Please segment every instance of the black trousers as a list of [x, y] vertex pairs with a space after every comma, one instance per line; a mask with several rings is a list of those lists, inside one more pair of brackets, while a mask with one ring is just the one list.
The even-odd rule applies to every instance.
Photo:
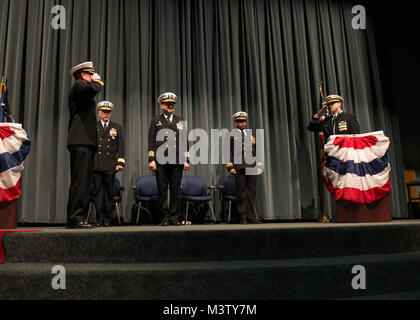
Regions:
[[115, 178], [115, 172], [105, 171], [94, 171], [93, 178], [93, 183], [95, 191], [94, 196], [95, 200], [95, 204], [97, 215], [97, 219], [96, 223], [98, 224], [111, 223], [114, 217], [114, 200], [113, 202], [114, 195], [113, 186]]
[[[181, 186], [181, 182], [183, 170], [183, 165], [177, 165], [169, 164], [161, 165], [157, 164], [156, 173], [160, 209], [163, 215], [163, 219], [168, 221], [174, 223], [178, 222], [178, 211], [180, 199]], [[170, 196], [169, 211], [168, 209], [168, 184], [170, 191]]]
[[254, 208], [256, 193], [256, 189], [257, 175], [245, 175], [245, 169], [241, 169], [237, 171], [235, 176], [236, 184], [236, 201], [237, 207], [241, 220], [245, 220], [256, 221], [256, 217], [255, 215]]
[[70, 156], [71, 184], [70, 184], [67, 208], [67, 224], [77, 223], [85, 220], [88, 212], [91, 188], [91, 182], [93, 171], [93, 161], [96, 148], [94, 147], [82, 145], [77, 145], [75, 146], [69, 146]]

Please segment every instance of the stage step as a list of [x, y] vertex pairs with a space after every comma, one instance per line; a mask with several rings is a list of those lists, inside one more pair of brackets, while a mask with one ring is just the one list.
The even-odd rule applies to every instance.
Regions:
[[[51, 283], [54, 276], [51, 272], [54, 265], [50, 263], [9, 263], [0, 265], [0, 299], [130, 299], [153, 300], [225, 300], [229, 299], [248, 300], [299, 299], [346, 299], [350, 298], [367, 299], [374, 297], [399, 296], [410, 300], [410, 292], [420, 292], [420, 276], [418, 272], [420, 265], [420, 251], [407, 253], [332, 257], [322, 258], [275, 260], [209, 261], [203, 262], [112, 264], [86, 264], [60, 263], [66, 270], [66, 290], [53, 290]], [[351, 271], [354, 265], [363, 265], [366, 271], [366, 290], [354, 290], [351, 285], [354, 275]], [[419, 297], [414, 294], [413, 298]]]
[[[40, 228], [39, 232], [6, 233], [3, 237], [5, 256], [4, 264], [0, 265], [0, 299], [78, 299], [213, 300], [342, 299], [385, 299], [389, 297], [406, 299], [417, 298], [420, 290], [420, 223], [415, 221], [407, 223], [402, 222], [348, 225], [309, 223], [247, 225], [199, 225], [187, 227], [161, 227], [153, 226], [100, 228], [92, 230], [67, 230], [63, 228]], [[56, 275], [51, 272], [54, 265], [62, 265], [66, 271], [66, 290], [53, 290], [51, 282]], [[366, 290], [356, 290], [352, 288], [352, 279], [359, 275], [351, 273], [354, 266], [363, 266], [366, 273]]]
[[6, 233], [3, 237], [5, 252], [5, 263], [54, 263], [58, 261], [64, 263], [150, 263], [212, 261], [255, 260], [293, 259], [407, 252], [420, 250], [420, 224], [389, 224], [350, 226], [333, 224], [322, 227], [318, 224], [312, 224], [313, 227], [300, 227], [275, 224], [241, 227], [237, 225], [215, 225], [184, 227], [132, 227], [100, 228], [88, 231], [57, 229], [26, 233]]

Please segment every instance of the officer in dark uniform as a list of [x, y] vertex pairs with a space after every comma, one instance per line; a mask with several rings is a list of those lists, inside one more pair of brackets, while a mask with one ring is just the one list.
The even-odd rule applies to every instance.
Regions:
[[[248, 113], [241, 111], [232, 115], [236, 129], [232, 131], [230, 138], [230, 157], [231, 161], [227, 165], [227, 170], [235, 176], [236, 184], [236, 203], [240, 218], [240, 224], [255, 223], [260, 223], [256, 214], [254, 205], [255, 203], [257, 175], [262, 174], [262, 162], [247, 163], [246, 159], [247, 147], [247, 143], [251, 145], [251, 149], [247, 152], [252, 152], [252, 156], [256, 157], [256, 141], [254, 137], [245, 131], [247, 125]], [[247, 168], [256, 168], [256, 174], [247, 174]]]
[[90, 187], [93, 170], [93, 161], [96, 150], [96, 121], [95, 108], [96, 104], [94, 100], [95, 96], [101, 91], [104, 85], [99, 75], [95, 72], [92, 62], [86, 62], [76, 66], [71, 69], [70, 74], [77, 80], [69, 92], [69, 105], [70, 117], [68, 133], [67, 147], [70, 152], [70, 158], [71, 180], [67, 208], [67, 228], [92, 228], [85, 220], [87, 215], [89, 204]]
[[113, 200], [114, 196], [113, 187], [116, 172], [123, 170], [125, 165], [124, 154], [124, 145], [122, 129], [120, 125], [110, 120], [114, 105], [108, 101], [102, 101], [97, 105], [99, 120], [97, 123], [97, 152], [94, 158], [94, 174], [93, 178], [96, 200], [95, 204], [97, 212], [97, 226], [101, 226], [110, 227], [113, 219], [114, 205]]
[[[190, 166], [188, 158], [188, 145], [186, 137], [186, 129], [183, 122], [183, 117], [174, 114], [177, 97], [174, 93], [168, 92], [159, 96], [158, 101], [163, 112], [162, 114], [152, 119], [149, 129], [148, 136], [148, 155], [149, 169], [155, 171], [157, 180], [160, 209], [163, 215], [162, 225], [166, 226], [171, 225], [179, 225], [178, 216], [178, 209], [180, 196], [181, 182], [183, 170], [188, 170]], [[168, 184], [170, 189], [170, 202], [168, 205]], [[181, 136], [185, 134], [184, 139]]]
[[[356, 119], [352, 114], [343, 112], [342, 107], [344, 100], [341, 96], [337, 95], [330, 95], [326, 97], [325, 102], [319, 112], [314, 115], [308, 126], [308, 130], [318, 132], [323, 132], [324, 136], [325, 142], [327, 142], [330, 135], [347, 134], [360, 134], [360, 129], [359, 124]], [[330, 115], [326, 117], [327, 108], [329, 107]]]

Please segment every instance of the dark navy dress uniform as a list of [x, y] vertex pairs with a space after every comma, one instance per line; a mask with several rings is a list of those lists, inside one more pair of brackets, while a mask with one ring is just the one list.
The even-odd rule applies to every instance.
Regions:
[[[78, 79], [69, 92], [69, 105], [70, 117], [68, 131], [67, 147], [70, 153], [70, 160], [71, 180], [67, 208], [67, 225], [71, 226], [84, 221], [87, 215], [89, 204], [90, 187], [93, 170], [93, 161], [96, 150], [96, 114], [95, 116], [96, 105], [94, 98], [102, 89], [104, 85], [102, 81], [96, 80], [86, 83]], [[72, 68], [71, 74], [75, 76], [80, 72], [94, 73], [93, 65], [90, 61]]]
[[[246, 168], [258, 168], [262, 169], [262, 162], [246, 163], [246, 154], [247, 150], [246, 145], [251, 139], [251, 148], [252, 156], [256, 157], [256, 149], [255, 138], [252, 136], [248, 136], [245, 130], [235, 129], [230, 137], [230, 162], [225, 166], [229, 172], [233, 167], [236, 171], [235, 179], [236, 183], [236, 203], [240, 218], [241, 223], [245, 223], [247, 222], [254, 223], [258, 222], [255, 210], [256, 187], [257, 181], [257, 175], [246, 175]], [[247, 120], [248, 116], [246, 112], [238, 112], [233, 115], [233, 120]], [[238, 162], [235, 162], [235, 159], [242, 159]]]
[[[329, 136], [333, 135], [344, 134], [360, 134], [360, 127], [358, 122], [354, 116], [349, 113], [342, 112], [334, 116], [330, 116], [324, 119], [323, 120], [314, 116], [311, 120], [308, 126], [309, 131], [319, 132], [323, 132], [325, 141], [325, 144], [328, 140]], [[342, 102], [345, 100], [341, 97], [336, 95], [331, 95], [326, 98], [327, 105], [336, 102]]]
[[[156, 161], [156, 173], [160, 209], [163, 216], [163, 223], [178, 224], [178, 215], [181, 187], [181, 181], [185, 162], [189, 162], [188, 144], [185, 138], [185, 147], [182, 147], [180, 135], [184, 133], [186, 129], [183, 122], [185, 118], [173, 114], [170, 122], [165, 115], [161, 114], [160, 116], [154, 117], [151, 121], [148, 134], [148, 162]], [[176, 157], [172, 163], [161, 163], [157, 156], [158, 150], [161, 146], [165, 150], [164, 155], [169, 156], [169, 148], [172, 148]], [[168, 101], [176, 103], [176, 95], [170, 93], [166, 93], [159, 96], [158, 103], [166, 102], [165, 98], [169, 97]], [[163, 130], [164, 138], [162, 141], [156, 141], [159, 130]], [[170, 194], [169, 211], [168, 209], [168, 184], [170, 189]], [[169, 132], [173, 132], [172, 136]]]
[[114, 218], [114, 204], [113, 200], [114, 196], [113, 186], [116, 172], [116, 166], [119, 165], [124, 167], [125, 163], [124, 156], [125, 156], [124, 147], [123, 132], [121, 126], [115, 122], [109, 121], [105, 129], [101, 121], [97, 121], [97, 151], [94, 158], [94, 174], [93, 179], [95, 194], [95, 205], [97, 212], [97, 225], [110, 225]]
[[331, 116], [327, 118], [322, 121], [314, 116], [308, 126], [308, 130], [318, 132], [323, 132], [326, 143], [328, 140], [329, 136], [333, 135], [344, 134], [359, 134], [360, 130], [359, 123], [353, 115], [349, 113], [342, 112], [335, 116]]

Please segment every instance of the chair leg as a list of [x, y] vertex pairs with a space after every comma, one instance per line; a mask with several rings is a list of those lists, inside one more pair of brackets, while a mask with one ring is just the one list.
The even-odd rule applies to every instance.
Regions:
[[229, 202], [229, 206], [228, 215], [228, 219], [227, 223], [229, 224], [230, 223], [231, 215], [231, 206], [232, 202], [230, 200]]
[[259, 217], [255, 207], [255, 205], [253, 207], [255, 216], [256, 218], [257, 223], [259, 221]]
[[116, 209], [118, 221], [119, 223], [120, 226], [121, 224], [120, 214], [119, 209], [118, 204], [119, 203], [115, 202]]
[[90, 214], [91, 212], [92, 202], [89, 202], [89, 207], [87, 216], [86, 221], [86, 223], [89, 223]]
[[136, 225], [138, 225], [139, 218], [140, 214], [141, 206], [141, 202], [139, 202], [138, 207], [136, 221]]
[[214, 221], [214, 223], [218, 223], [217, 222], [214, 211], [213, 207], [211, 202], [212, 202], [210, 199], [209, 203], [213, 217]]
[[189, 204], [189, 203], [187, 200], [186, 209], [185, 224], [186, 225], [191, 224], [190, 222], [189, 224], [188, 218]]

